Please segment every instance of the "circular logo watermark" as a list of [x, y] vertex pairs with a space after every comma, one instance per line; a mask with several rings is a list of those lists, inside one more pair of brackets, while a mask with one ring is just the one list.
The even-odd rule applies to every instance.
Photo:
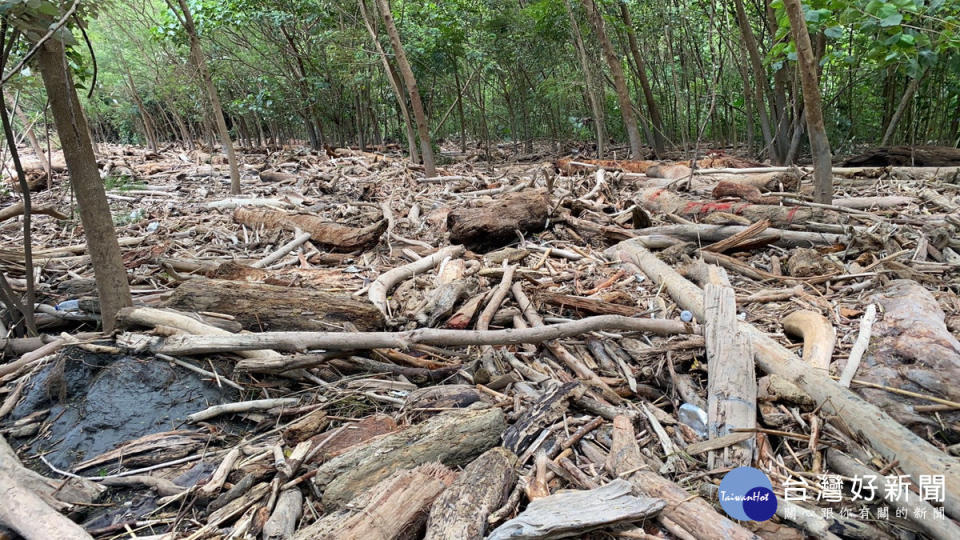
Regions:
[[719, 498], [721, 506], [726, 513], [731, 517], [738, 520], [766, 521], [773, 517], [777, 508], [777, 501], [772, 484], [767, 476], [761, 470], [751, 467], [739, 467], [728, 472], [721, 481], [719, 488]]

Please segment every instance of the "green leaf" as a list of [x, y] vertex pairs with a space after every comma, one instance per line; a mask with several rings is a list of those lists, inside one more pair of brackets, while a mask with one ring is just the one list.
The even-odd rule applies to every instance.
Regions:
[[903, 15], [899, 13], [894, 13], [880, 20], [880, 27], [889, 27], [899, 25], [903, 19]]
[[838, 39], [844, 36], [844, 32], [841, 26], [832, 26], [824, 29], [824, 33], [826, 37], [833, 39]]

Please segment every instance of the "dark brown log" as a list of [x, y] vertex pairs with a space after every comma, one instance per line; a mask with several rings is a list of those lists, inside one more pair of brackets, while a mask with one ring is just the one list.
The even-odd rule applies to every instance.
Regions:
[[873, 149], [846, 160], [841, 165], [845, 167], [866, 166], [898, 166], [921, 167], [956, 166], [960, 165], [960, 149], [942, 146], [896, 146], [894, 147], [881, 147]]
[[506, 243], [516, 240], [516, 231], [527, 232], [540, 231], [545, 227], [550, 209], [550, 198], [545, 190], [526, 190], [505, 196], [498, 200], [476, 208], [457, 208], [452, 210], [447, 217], [447, 222], [450, 233], [450, 243], [455, 244], [463, 244], [472, 249], [498, 247]]
[[505, 428], [505, 415], [499, 408], [471, 409], [451, 411], [429, 419], [422, 423], [392, 434], [383, 436], [353, 448], [320, 466], [314, 478], [315, 486], [323, 491], [323, 504], [338, 506], [346, 503], [356, 495], [399, 470], [437, 461], [449, 466], [465, 465], [477, 456], [497, 444]]
[[198, 278], [183, 282], [166, 302], [165, 306], [188, 311], [203, 311], [230, 314], [248, 330], [255, 331], [329, 331], [334, 330], [345, 322], [352, 322], [361, 332], [381, 328], [384, 323], [381, 313], [369, 303], [349, 296], [296, 288], [250, 283], [239, 286], [236, 282]]
[[351, 422], [332, 430], [317, 434], [310, 439], [313, 446], [322, 448], [309, 463], [315, 464], [340, 455], [354, 447], [363, 443], [375, 437], [396, 431], [398, 427], [393, 417], [381, 414], [377, 414], [367, 417], [357, 422]]
[[263, 171], [259, 173], [260, 180], [266, 182], [287, 182], [296, 181], [297, 175], [280, 171]]
[[516, 455], [504, 448], [499, 447], [489, 450], [469, 464], [452, 484], [433, 504], [427, 524], [427, 531], [424, 540], [457, 540], [483, 538], [487, 528], [487, 517], [503, 503], [515, 480], [515, 471]]
[[260, 209], [236, 208], [233, 217], [235, 222], [252, 227], [264, 226], [268, 229], [280, 229], [292, 231], [298, 229], [311, 234], [311, 241], [316, 244], [321, 244], [345, 251], [366, 247], [376, 243], [387, 227], [387, 220], [381, 220], [371, 225], [361, 228], [346, 226], [338, 223], [326, 221], [319, 217], [306, 214], [292, 214], [280, 211]]

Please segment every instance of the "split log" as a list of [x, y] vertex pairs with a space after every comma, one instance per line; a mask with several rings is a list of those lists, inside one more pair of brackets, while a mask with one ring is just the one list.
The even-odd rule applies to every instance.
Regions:
[[591, 530], [613, 525], [629, 523], [645, 519], [660, 512], [665, 506], [664, 500], [636, 497], [631, 494], [632, 488], [628, 481], [617, 479], [602, 487], [581, 491], [565, 491], [537, 499], [531, 502], [521, 514], [492, 531], [487, 540], [503, 540], [513, 538], [556, 538], [570, 536], [580, 536]]
[[397, 431], [398, 427], [395, 420], [391, 417], [383, 414], [375, 414], [354, 422], [349, 422], [336, 429], [314, 435], [310, 440], [314, 448], [320, 449], [317, 453], [308, 463], [316, 464], [340, 455], [354, 447], [363, 444], [376, 437]]
[[757, 536], [727, 517], [717, 512], [710, 503], [700, 497], [692, 497], [682, 487], [652, 471], [644, 462], [640, 452], [631, 420], [625, 416], [616, 416], [613, 421], [612, 443], [605, 467], [611, 475], [629, 480], [638, 491], [645, 495], [662, 499], [667, 503], [660, 516], [661, 521], [667, 520], [678, 525], [694, 538], [722, 538], [732, 540], [761, 540]]
[[[593, 331], [633, 331], [648, 332], [660, 335], [697, 334], [701, 331], [696, 325], [673, 320], [632, 318], [613, 315], [604, 315], [553, 325], [530, 328], [487, 331], [454, 330], [426, 328], [400, 332], [270, 332], [203, 336], [177, 335], [166, 337], [151, 337], [133, 334], [122, 335], [117, 339], [138, 350], [150, 349], [155, 352], [174, 355], [184, 355], [271, 349], [298, 351], [313, 349], [348, 350], [391, 348], [404, 349], [416, 344], [447, 346], [492, 345], [512, 345], [550, 341], [574, 336]], [[130, 313], [149, 308], [134, 308]]]
[[409, 538], [419, 530], [427, 516], [427, 510], [438, 496], [454, 481], [457, 474], [439, 463], [429, 463], [410, 470], [398, 471], [351, 500], [347, 509], [330, 514], [312, 525], [299, 531], [293, 538], [297, 540], [365, 540], [369, 539], [386, 540]]
[[519, 455], [526, 451], [528, 446], [538, 437], [544, 428], [553, 424], [565, 414], [571, 400], [575, 400], [583, 396], [586, 389], [579, 381], [572, 381], [559, 386], [552, 391], [546, 393], [513, 424], [502, 434], [503, 446]]
[[439, 462], [451, 467], [465, 465], [477, 456], [496, 445], [506, 426], [504, 413], [498, 408], [470, 409], [451, 411], [431, 418], [422, 423], [388, 435], [383, 436], [351, 449], [318, 467], [313, 480], [318, 489], [323, 490], [323, 503], [335, 506], [343, 505], [358, 493], [372, 486], [397, 471], [428, 463]]
[[644, 209], [650, 212], [660, 214], [674, 214], [684, 217], [701, 217], [714, 213], [720, 212], [743, 216], [752, 221], [767, 219], [774, 225], [786, 225], [808, 221], [833, 222], [837, 221], [836, 214], [819, 208], [766, 205], [741, 202], [689, 201], [666, 189], [648, 189], [639, 190], [637, 200]]
[[329, 330], [349, 321], [362, 330], [368, 330], [383, 327], [384, 322], [379, 312], [370, 304], [347, 295], [328, 293], [301, 288], [294, 288], [254, 283], [247, 283], [241, 286], [231, 281], [198, 278], [186, 281], [179, 285], [164, 305], [186, 311], [226, 313], [232, 316], [247, 330], [256, 331], [272, 330], [281, 331], [312, 331]]
[[[734, 290], [728, 285], [711, 284], [706, 285], [704, 296], [705, 311], [704, 334], [708, 364], [708, 432], [711, 439], [730, 434], [734, 428], [756, 428], [756, 411], [757, 385], [751, 347], [745, 335], [739, 331]], [[723, 449], [719, 466], [739, 467], [751, 465], [754, 448], [754, 439], [749, 439]], [[710, 469], [715, 466], [711, 460]]]
[[[917, 478], [921, 475], [944, 475], [946, 483], [945, 510], [952, 517], [960, 519], [960, 470], [955, 465], [955, 460], [899, 423], [886, 413], [835, 382], [825, 374], [812, 370], [789, 350], [750, 323], [740, 323], [740, 328], [750, 339], [754, 347], [756, 361], [761, 369], [770, 374], [780, 375], [806, 392], [826, 414], [836, 419], [838, 429], [849, 431], [860, 440], [866, 441], [882, 458], [891, 461], [898, 460], [905, 473]], [[633, 265], [666, 290], [681, 306], [701, 318], [705, 315], [702, 289], [685, 279], [647, 250], [628, 241], [610, 249], [608, 253], [613, 259]]]
[[457, 478], [435, 502], [431, 508], [424, 540], [459, 540], [484, 538], [487, 526], [487, 517], [502, 504], [515, 481], [515, 471], [516, 455], [504, 448], [498, 447], [489, 450], [467, 465]]
[[364, 248], [376, 244], [387, 227], [387, 220], [381, 220], [369, 226], [360, 228], [347, 226], [332, 222], [326, 221], [319, 217], [306, 214], [293, 214], [274, 210], [238, 208], [234, 211], [233, 218], [236, 223], [245, 225], [249, 227], [264, 227], [271, 230], [283, 230], [294, 231], [298, 229], [310, 234], [313, 243], [329, 246], [337, 250], [348, 251]]
[[543, 230], [546, 225], [551, 207], [549, 195], [545, 190], [527, 190], [507, 195], [495, 201], [476, 208], [454, 208], [447, 217], [451, 243], [461, 243], [472, 249], [498, 247], [516, 240], [516, 231], [530, 232]]
[[[645, 246], [651, 243], [644, 239], [662, 236], [669, 237], [663, 247], [675, 244], [677, 239], [688, 241], [717, 242], [722, 241], [736, 234], [741, 233], [749, 227], [732, 225], [684, 224], [653, 227], [633, 231]], [[752, 243], [759, 245], [766, 245], [770, 244], [786, 248], [814, 245], [825, 245], [846, 244], [846, 239], [844, 235], [837, 234], [767, 228], [761, 233], [752, 238]]]

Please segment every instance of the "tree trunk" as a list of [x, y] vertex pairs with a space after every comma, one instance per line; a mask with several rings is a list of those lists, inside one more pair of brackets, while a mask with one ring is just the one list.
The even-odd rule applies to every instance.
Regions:
[[745, 11], [742, 0], [734, 0], [737, 20], [743, 39], [744, 46], [747, 50], [755, 80], [754, 95], [759, 115], [761, 130], [766, 144], [770, 149], [773, 164], [783, 164], [783, 156], [779, 153], [779, 149], [774, 143], [774, 138], [765, 98], [765, 88], [767, 84], [767, 77], [757, 43]]
[[814, 200], [822, 204], [830, 204], [832, 200], [832, 168], [830, 147], [823, 121], [821, 99], [818, 84], [817, 65], [799, 0], [784, 0], [797, 50], [803, 94], [807, 128], [815, 170]]
[[402, 44], [389, 7], [388, 0], [376, 0], [395, 54], [397, 64], [409, 94], [419, 136], [424, 167], [426, 176], [431, 177], [436, 176], [436, 171], [429, 131], [428, 123], [414, 74], [403, 49]]
[[602, 159], [605, 149], [604, 111], [600, 100], [596, 92], [597, 86], [592, 66], [586, 52], [579, 26], [573, 11], [570, 0], [564, 0], [565, 5], [571, 25], [571, 32], [584, 75], [587, 97], [595, 126], [597, 141], [597, 158]]
[[637, 70], [637, 74], [645, 99], [653, 133], [653, 144], [656, 157], [661, 158], [665, 151], [662, 120], [659, 109], [655, 101], [653, 94], [646, 72], [645, 63], [640, 52], [631, 16], [626, 3], [621, 0], [619, 4], [621, 14], [625, 25], [630, 48]]
[[[229, 163], [231, 182], [231, 194], [239, 194], [241, 190], [238, 162], [228, 130], [217, 91], [210, 75], [190, 10], [186, 0], [177, 0], [183, 15], [182, 22], [189, 37], [191, 54], [196, 68], [199, 73], [211, 104], [218, 133]], [[167, 0], [168, 4], [172, 9], [171, 0]]]
[[[50, 165], [47, 160], [47, 156], [40, 145], [29, 119], [16, 102], [12, 100], [8, 100], [11, 109], [13, 113], [24, 125], [24, 133], [29, 142], [31, 147], [41, 164], [45, 172], [49, 177], [50, 171]], [[48, 189], [52, 186], [48, 185]]]
[[50, 38], [38, 51], [37, 58], [70, 176], [70, 180], [76, 195], [81, 219], [94, 269], [100, 303], [104, 331], [111, 332], [115, 325], [115, 315], [121, 308], [132, 305], [130, 290], [102, 181], [100, 177], [87, 126], [80, 112], [81, 106], [66, 62], [62, 42]]
[[896, 110], [891, 118], [880, 142], [880, 146], [886, 146], [893, 134], [901, 118], [906, 110], [917, 90], [921, 81], [927, 72], [925, 71], [920, 77], [912, 78]]
[[405, 98], [398, 78], [390, 63], [387, 55], [379, 41], [376, 31], [366, 7], [364, 0], [359, 1], [361, 15], [380, 58], [388, 82], [397, 100], [404, 123], [405, 131], [408, 144], [408, 150], [411, 162], [418, 163], [419, 159], [416, 142], [416, 134], [413, 122], [410, 117]]
[[640, 137], [637, 123], [622, 67], [620, 60], [616, 54], [604, 28], [604, 22], [594, 0], [582, 0], [595, 31], [603, 49], [607, 63], [611, 71], [625, 128], [627, 132], [630, 146], [630, 155], [632, 159], [641, 159]]

